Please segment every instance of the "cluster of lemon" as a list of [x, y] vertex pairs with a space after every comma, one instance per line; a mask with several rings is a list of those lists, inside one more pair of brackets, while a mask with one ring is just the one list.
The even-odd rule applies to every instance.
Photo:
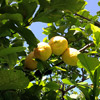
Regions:
[[37, 46], [37, 48], [36, 48], [26, 57], [25, 62], [25, 68], [27, 68], [31, 70], [33, 70], [37, 68], [37, 63], [38, 63], [35, 59], [35, 58], [39, 59], [43, 61], [45, 61], [50, 57], [52, 53], [56, 55], [60, 55], [62, 58], [62, 59], [65, 63], [73, 66], [77, 65], [78, 58], [77, 57], [77, 56], [80, 52], [77, 50], [73, 48], [69, 48], [68, 46], [68, 42], [67, 39], [63, 38], [65, 37], [59, 36], [54, 36], [56, 37], [52, 37], [49, 42], [50, 43], [40, 42]]

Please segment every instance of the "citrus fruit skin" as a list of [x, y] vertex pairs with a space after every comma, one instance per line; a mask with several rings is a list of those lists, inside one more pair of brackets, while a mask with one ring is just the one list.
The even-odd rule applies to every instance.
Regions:
[[37, 63], [39, 62], [35, 61], [34, 54], [34, 50], [32, 53], [31, 51], [27, 57], [26, 56], [25, 62], [25, 66], [24, 67], [28, 69], [33, 70], [37, 68]]
[[39, 42], [37, 48], [34, 49], [34, 53], [35, 57], [43, 61], [45, 61], [51, 56], [52, 52], [52, 50], [49, 44], [44, 42], [40, 42], [40, 44]]
[[67, 64], [72, 66], [76, 66], [77, 65], [77, 61], [78, 61], [77, 55], [81, 53], [76, 49], [72, 48], [67, 48], [63, 54], [62, 55], [62, 60]]
[[58, 36], [54, 36], [56, 37], [52, 37], [49, 42], [50, 47], [51, 46], [53, 54], [57, 55], [61, 55], [68, 47], [68, 43], [67, 39], [63, 38], [65, 37]]

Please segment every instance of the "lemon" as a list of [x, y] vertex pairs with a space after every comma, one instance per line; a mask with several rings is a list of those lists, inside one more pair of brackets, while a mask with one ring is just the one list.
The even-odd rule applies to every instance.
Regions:
[[24, 67], [29, 69], [32, 70], [36, 69], [37, 67], [37, 63], [39, 62], [35, 61], [34, 54], [34, 50], [32, 53], [31, 51], [27, 57], [26, 56], [25, 62], [25, 66]]
[[52, 37], [49, 42], [50, 47], [51, 46], [53, 54], [57, 55], [61, 55], [68, 47], [68, 43], [67, 39], [63, 38], [65, 37], [59, 36], [54, 36], [56, 37]]
[[69, 65], [76, 66], [77, 65], [77, 61], [78, 61], [77, 55], [81, 53], [76, 49], [72, 48], [67, 48], [66, 50], [62, 55], [62, 59], [65, 63]]
[[40, 42], [40, 44], [39, 42], [37, 48], [34, 49], [34, 53], [35, 57], [43, 61], [45, 61], [51, 56], [52, 52], [52, 50], [49, 44], [44, 42]]

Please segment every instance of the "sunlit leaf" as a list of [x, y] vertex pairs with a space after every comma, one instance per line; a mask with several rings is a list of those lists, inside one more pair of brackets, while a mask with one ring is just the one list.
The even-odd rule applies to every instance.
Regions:
[[[88, 56], [84, 54], [80, 54], [79, 53], [78, 58], [80, 62], [78, 65], [79, 67], [83, 67], [90, 75], [93, 82], [93, 75], [96, 69], [98, 68], [99, 62], [97, 58], [88, 57]], [[95, 62], [95, 63], [94, 64], [94, 62]]]
[[62, 81], [64, 84], [73, 85], [75, 84], [67, 78], [63, 79], [62, 80]]
[[99, 39], [100, 35], [100, 28], [92, 24], [89, 25], [91, 25], [91, 29], [93, 32], [93, 40], [96, 46], [100, 46], [100, 37]]
[[60, 67], [56, 66], [55, 65], [54, 69], [64, 71], [65, 71], [67, 70]]

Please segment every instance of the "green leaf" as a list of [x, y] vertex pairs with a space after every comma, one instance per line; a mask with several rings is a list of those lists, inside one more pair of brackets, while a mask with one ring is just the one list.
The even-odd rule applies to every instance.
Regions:
[[82, 85], [76, 84], [77, 88], [79, 88], [83, 93], [86, 99], [87, 100], [91, 100], [90, 97], [90, 93], [91, 89], [87, 86], [87, 87]]
[[18, 13], [14, 14], [10, 14], [6, 13], [1, 15], [0, 16], [0, 20], [10, 19], [11, 20], [18, 22], [22, 22], [23, 20], [23, 19], [22, 15]]
[[[20, 100], [19, 96], [18, 96], [16, 91], [6, 91], [6, 93], [5, 91], [3, 95], [4, 99], [5, 100], [13, 100], [13, 96], [14, 98], [14, 100]], [[1, 99], [0, 98], [0, 100], [1, 100]]]
[[74, 13], [75, 13], [82, 9], [87, 3], [83, 0], [72, 0], [74, 1], [68, 0], [58, 0], [54, 1], [56, 0], [51, 0], [51, 4], [53, 7], [53, 8], [61, 10], [70, 11]]
[[67, 78], [63, 79], [62, 78], [62, 82], [65, 84], [72, 85], [74, 85], [74, 82], [71, 81]]
[[65, 100], [71, 100], [73, 99], [68, 96], [64, 96]]
[[77, 83], [77, 84], [85, 86], [88, 86], [88, 83], [86, 82], [79, 82], [81, 83]]
[[14, 30], [18, 32], [26, 41], [29, 45], [29, 47], [32, 51], [34, 47], [37, 47], [37, 43], [39, 42], [35, 36], [32, 32], [32, 31], [27, 28], [20, 26], [21, 27], [16, 27]]
[[61, 17], [62, 19], [63, 13], [62, 12], [51, 8], [52, 9], [49, 8], [41, 9], [41, 7], [35, 16], [33, 20], [33, 21], [37, 22], [38, 21], [48, 23], [54, 22], [60, 19]]
[[18, 70], [0, 70], [0, 90], [14, 89], [24, 89], [26, 86], [27, 88], [27, 86], [29, 82], [28, 78], [26, 77], [25, 76], [25, 75], [22, 71]]
[[2, 13], [8, 13], [12, 14], [17, 13], [17, 8], [14, 6], [10, 7], [12, 6], [4, 6], [6, 7], [1, 7], [0, 9], [0, 13], [4, 14]]
[[4, 48], [0, 50], [0, 55], [1, 57], [4, 56], [18, 52], [24, 51], [25, 49], [25, 47], [11, 47], [7, 48]]
[[50, 66], [46, 61], [42, 61], [38, 59], [36, 59], [38, 62], [37, 67], [41, 73], [46, 74], [47, 71], [49, 71]]
[[5, 59], [6, 59], [8, 64], [10, 68], [14, 68], [15, 65], [17, 61], [17, 54], [15, 53], [11, 53], [13, 54], [10, 54], [6, 56], [5, 55]]
[[96, 46], [100, 46], [100, 37], [99, 39], [100, 35], [100, 28], [92, 24], [89, 25], [91, 25], [91, 29], [93, 32], [93, 42], [94, 42]]
[[34, 84], [31, 88], [25, 90], [25, 91], [21, 96], [21, 100], [32, 100], [32, 99], [36, 100], [40, 100], [39, 97], [40, 99], [39, 95], [40, 97], [41, 93], [42, 86], [39, 86]]
[[60, 68], [62, 67], [54, 66], [53, 69], [64, 71], [66, 71], [66, 69]]
[[24, 21], [24, 22], [28, 22], [27, 21], [31, 16], [32, 18], [32, 16], [34, 13], [37, 7], [37, 3], [35, 2], [30, 2], [33, 0], [29, 1], [25, 1], [25, 0], [24, 1], [18, 4], [19, 8], [18, 11], [19, 9], [19, 11], [23, 16], [25, 20]]
[[[78, 66], [84, 68], [90, 75], [92, 82], [93, 80], [93, 76], [96, 69], [98, 68], [99, 62], [97, 58], [88, 57], [86, 54], [80, 54], [79, 53], [78, 58], [80, 62], [80, 64], [78, 61]], [[95, 63], [94, 64], [94, 62], [95, 62]]]
[[37, 67], [41, 73], [44, 71], [44, 66], [42, 61], [41, 60], [37, 60], [38, 62]]
[[47, 100], [56, 100], [57, 93], [54, 91], [50, 91], [48, 94]]
[[55, 82], [49, 82], [44, 86], [50, 89], [51, 90], [58, 90], [59, 89], [59, 85]]
[[97, 86], [99, 86], [100, 84], [99, 85], [100, 79], [100, 65], [97, 69]]

